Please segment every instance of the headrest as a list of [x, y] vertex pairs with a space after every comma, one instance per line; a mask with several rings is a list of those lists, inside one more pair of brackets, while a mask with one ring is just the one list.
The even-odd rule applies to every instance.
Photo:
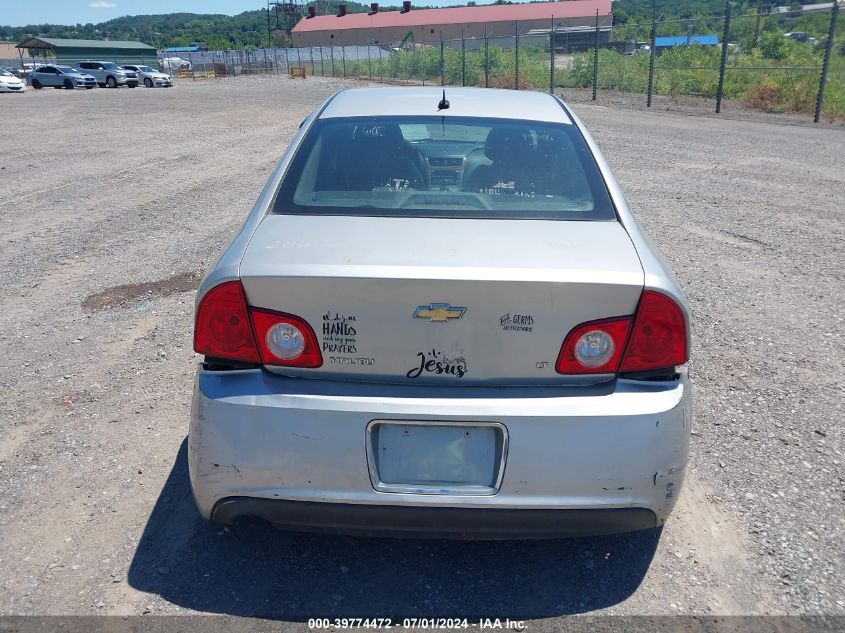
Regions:
[[526, 153], [533, 150], [533, 142], [531, 136], [526, 130], [514, 127], [495, 127], [489, 132], [485, 142], [484, 152], [488, 159], [494, 162], [501, 161], [508, 161], [515, 162]]

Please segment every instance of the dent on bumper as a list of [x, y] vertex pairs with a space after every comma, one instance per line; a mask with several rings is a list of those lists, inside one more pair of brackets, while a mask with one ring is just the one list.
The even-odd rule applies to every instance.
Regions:
[[[588, 387], [542, 388], [468, 388], [365, 384], [285, 378], [262, 371], [212, 372], [198, 369], [189, 438], [189, 463], [194, 497], [203, 516], [226, 521], [250, 508], [243, 498], [300, 502], [404, 508], [499, 510], [601, 510], [628, 508], [649, 510], [656, 525], [662, 524], [674, 505], [686, 470], [691, 415], [689, 382], [683, 374], [676, 382], [654, 383], [622, 380]], [[372, 489], [365, 445], [367, 424], [374, 419], [500, 422], [508, 428], [509, 444], [504, 474], [498, 494], [486, 496], [459, 496], [385, 493]], [[275, 523], [308, 524], [306, 520], [289, 506], [259, 504]], [[224, 514], [214, 511], [217, 505], [228, 508]], [[339, 521], [327, 520], [330, 527]]]

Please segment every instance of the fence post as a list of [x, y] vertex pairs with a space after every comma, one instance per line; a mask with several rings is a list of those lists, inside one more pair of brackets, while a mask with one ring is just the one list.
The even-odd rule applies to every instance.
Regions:
[[285, 67], [286, 69], [285, 74], [290, 74], [290, 62], [288, 54], [288, 50], [289, 49], [285, 48], [283, 49], [285, 60]]
[[332, 77], [335, 77], [334, 53], [334, 45], [332, 45], [330, 49], [331, 63], [331, 69]]
[[445, 86], [445, 73], [444, 50], [444, 44], [442, 30], [440, 33], [440, 68], [441, 82], [441, 86]]
[[762, 4], [763, 0], [757, 0], [755, 24], [752, 43], [752, 48], [756, 48], [758, 44], [759, 33], [761, 24], [762, 12]]
[[830, 22], [828, 35], [819, 85], [814, 116], [814, 122], [818, 123], [821, 118], [826, 84], [829, 67], [831, 53], [836, 30], [836, 25], [839, 6], [839, 0], [834, 0], [831, 12]]
[[321, 77], [325, 77], [324, 64], [323, 48], [321, 44], [319, 48], [320, 55]]
[[721, 111], [723, 97], [728, 48], [728, 40], [730, 32], [731, 11], [730, 0], [726, 0], [725, 8], [720, 67], [720, 71], [717, 89], [716, 100], [716, 109], [715, 111], [718, 115]]
[[519, 91], [519, 38], [518, 21], [515, 21], [515, 89]]
[[597, 8], [596, 13], [594, 41], [594, 54], [593, 65], [592, 88], [592, 101], [597, 101], [597, 85], [598, 73], [599, 51], [599, 12]]
[[486, 23], [485, 22], [484, 33], [484, 48], [485, 52], [484, 57], [484, 82], [485, 88], [489, 87], [489, 42]]
[[554, 32], [555, 28], [554, 23], [554, 18], [552, 15], [551, 21], [549, 38], [550, 58], [550, 68], [549, 91], [550, 94], [554, 94], [555, 72], [555, 41], [554, 43], [555, 36]]
[[372, 57], [371, 59], [372, 46], [371, 42], [367, 44], [368, 60], [368, 67], [369, 79], [372, 83]]
[[464, 28], [462, 25], [461, 30], [461, 62], [462, 82], [462, 86], [466, 86], [466, 64]]
[[649, 65], [649, 69], [647, 95], [647, 107], [651, 108], [652, 101], [654, 77], [654, 73], [656, 32], [656, 0], [652, 0], [652, 19], [650, 36]]
[[192, 58], [192, 54], [190, 51], [188, 54], [189, 58], [189, 62], [191, 69], [192, 80], [195, 81], [195, 77], [194, 64]]
[[271, 25], [270, 10], [270, 3], [268, 0], [267, 9], [267, 37], [268, 47], [272, 45]]
[[345, 47], [344, 45], [341, 49], [342, 59], [343, 77], [346, 78], [347, 76], [346, 64], [345, 55]]

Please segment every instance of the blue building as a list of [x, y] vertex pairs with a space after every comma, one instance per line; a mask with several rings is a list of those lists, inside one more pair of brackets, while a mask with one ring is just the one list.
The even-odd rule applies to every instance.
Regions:
[[187, 46], [179, 46], [166, 48], [162, 51], [166, 54], [191, 53], [206, 51], [207, 47], [201, 44], [192, 44]]
[[657, 53], [676, 46], [689, 46], [693, 45], [708, 46], [718, 46], [718, 35], [691, 35], [687, 36], [664, 36], [655, 38], [655, 48]]

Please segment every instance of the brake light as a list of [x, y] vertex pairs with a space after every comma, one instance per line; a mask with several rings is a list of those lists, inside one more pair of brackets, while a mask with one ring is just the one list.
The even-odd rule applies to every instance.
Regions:
[[556, 365], [557, 372], [563, 374], [627, 373], [667, 369], [682, 365], [688, 361], [687, 330], [685, 315], [679, 305], [669, 297], [656, 291], [646, 290], [642, 294], [635, 315], [631, 317], [617, 317], [580, 324], [568, 333], [561, 348]]
[[240, 281], [229, 281], [212, 288], [203, 298], [198, 307], [195, 321], [194, 340], [194, 350], [198, 353], [217, 358], [256, 363], [261, 362], [248, 316], [245, 294]]
[[322, 358], [315, 333], [307, 322], [293, 315], [261, 309], [249, 309], [261, 357], [261, 362], [268, 365], [275, 365], [314, 368], [322, 366]]
[[686, 363], [688, 359], [687, 330], [685, 315], [679, 306], [670, 297], [658, 292], [645, 290], [640, 299], [630, 337], [620, 368], [620, 372], [637, 372], [675, 367]]
[[565, 338], [556, 363], [556, 372], [564, 374], [616, 373], [620, 360], [624, 351], [632, 321], [632, 317], [619, 317], [584, 323], [571, 330]]

